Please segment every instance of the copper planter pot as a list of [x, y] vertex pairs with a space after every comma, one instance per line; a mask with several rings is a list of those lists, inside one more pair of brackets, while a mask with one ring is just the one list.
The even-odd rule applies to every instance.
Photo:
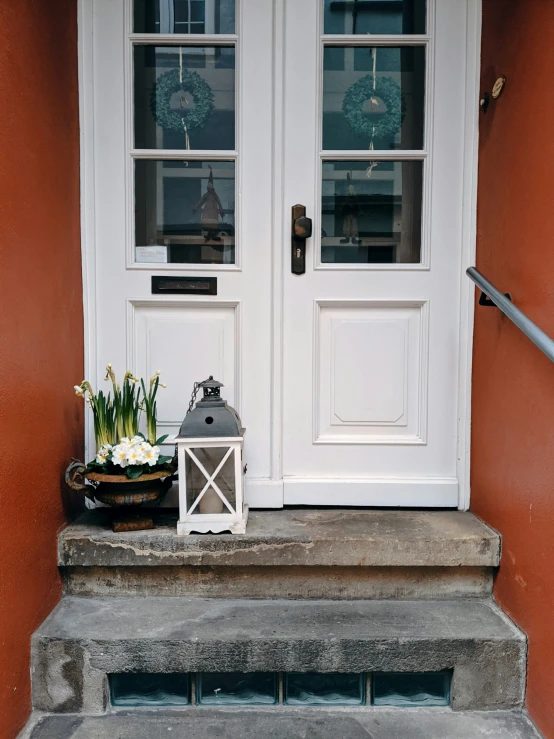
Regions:
[[159, 506], [172, 484], [173, 480], [171, 471], [160, 471], [152, 473], [147, 473], [136, 479], [132, 480], [127, 478], [123, 475], [109, 475], [101, 473], [89, 472], [84, 474], [85, 478], [96, 485], [94, 489], [90, 491], [91, 496], [102, 503], [113, 507], [130, 506]]

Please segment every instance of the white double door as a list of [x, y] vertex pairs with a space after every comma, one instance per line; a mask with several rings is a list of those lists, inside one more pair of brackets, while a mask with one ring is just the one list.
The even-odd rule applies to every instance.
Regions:
[[[223, 396], [239, 411], [246, 429], [246, 498], [254, 507], [279, 507], [285, 504], [383, 506], [459, 506], [459, 417], [466, 401], [459, 360], [469, 337], [461, 331], [464, 175], [468, 17], [474, 0], [408, 1], [391, 4], [397, 11], [353, 10], [354, 4], [320, 0], [241, 0], [239, 4], [156, 0], [92, 0], [82, 13], [81, 68], [86, 231], [85, 244], [90, 346], [89, 375], [101, 385], [105, 363], [147, 377], [159, 368], [168, 387], [158, 395], [160, 433], [176, 434], [186, 411], [193, 383], [212, 375], [224, 383]], [[291, 207], [302, 203], [313, 222], [313, 235], [305, 243], [305, 273], [291, 272]]]

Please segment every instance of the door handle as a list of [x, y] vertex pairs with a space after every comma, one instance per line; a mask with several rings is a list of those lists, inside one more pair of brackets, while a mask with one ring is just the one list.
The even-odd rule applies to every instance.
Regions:
[[291, 250], [291, 272], [297, 275], [301, 275], [305, 273], [306, 253], [306, 240], [312, 236], [312, 220], [306, 216], [306, 208], [302, 205], [294, 205], [292, 208]]

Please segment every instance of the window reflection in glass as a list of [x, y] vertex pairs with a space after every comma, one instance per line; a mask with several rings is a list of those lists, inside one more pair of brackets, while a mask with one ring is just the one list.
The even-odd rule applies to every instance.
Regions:
[[423, 148], [426, 56], [425, 47], [333, 47], [324, 49], [323, 108], [323, 148], [329, 150], [343, 150], [368, 149], [372, 144], [374, 149], [418, 149]]
[[135, 219], [136, 261], [145, 263], [158, 262], [206, 264], [234, 264], [235, 258], [235, 162], [207, 161], [183, 161], [137, 160], [135, 164]]
[[324, 33], [332, 34], [424, 34], [426, 30], [426, 0], [325, 0]]
[[133, 29], [135, 33], [190, 34], [235, 34], [235, 0], [134, 0], [134, 19]]
[[172, 149], [235, 150], [235, 51], [234, 47], [184, 46], [161, 46], [139, 45], [134, 47], [134, 117], [135, 149]]
[[324, 161], [322, 185], [322, 220], [321, 263], [352, 263], [356, 264], [395, 263], [419, 263], [421, 255], [421, 223], [423, 163], [419, 161], [349, 161]]

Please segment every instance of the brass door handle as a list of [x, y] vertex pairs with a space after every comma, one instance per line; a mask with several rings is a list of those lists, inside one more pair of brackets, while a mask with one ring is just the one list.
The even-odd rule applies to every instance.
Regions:
[[306, 240], [312, 236], [312, 220], [306, 216], [306, 208], [302, 205], [294, 205], [292, 208], [291, 250], [291, 272], [297, 275], [301, 275], [305, 273], [306, 251]]

